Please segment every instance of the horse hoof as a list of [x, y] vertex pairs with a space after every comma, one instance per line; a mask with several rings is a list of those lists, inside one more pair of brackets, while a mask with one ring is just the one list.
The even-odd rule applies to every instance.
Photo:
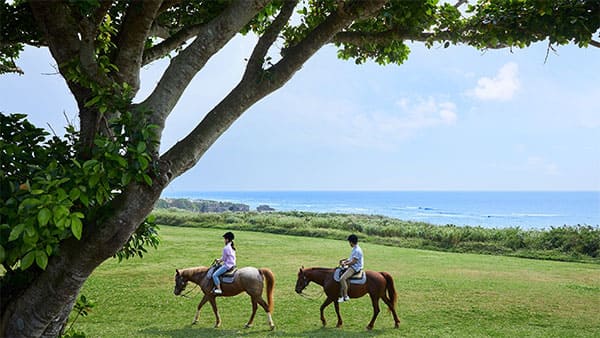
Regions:
[[270, 327], [270, 331], [273, 331], [275, 329], [275, 325], [271, 325]]
[[244, 328], [246, 328], [247, 329], [252, 327], [252, 325], [250, 324], [245, 324]]
[[369, 331], [370, 331], [374, 328], [372, 326], [368, 326], [365, 328]]
[[194, 321], [190, 324], [193, 325], [197, 324], [197, 321]]

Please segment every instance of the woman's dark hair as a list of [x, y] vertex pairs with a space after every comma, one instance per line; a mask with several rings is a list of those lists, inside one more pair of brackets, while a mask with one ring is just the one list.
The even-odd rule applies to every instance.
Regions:
[[236, 250], [234, 242], [234, 238], [235, 238], [234, 234], [231, 232], [226, 232], [222, 237], [226, 239], [230, 242], [231, 242], [231, 246], [234, 251]]
[[353, 244], [357, 244], [358, 242], [358, 237], [354, 234], [350, 234], [352, 235], [348, 236], [347, 240]]

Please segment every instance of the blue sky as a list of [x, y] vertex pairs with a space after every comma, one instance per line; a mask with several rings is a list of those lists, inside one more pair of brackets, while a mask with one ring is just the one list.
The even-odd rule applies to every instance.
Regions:
[[[600, 81], [600, 50], [596, 48], [581, 49], [571, 46], [560, 47], [546, 58], [546, 44], [537, 44], [527, 49], [501, 50], [483, 52], [467, 47], [427, 48], [415, 43], [408, 61], [401, 65], [380, 66], [372, 63], [358, 66], [351, 61], [337, 60], [334, 47], [324, 48], [308, 62], [285, 87], [265, 98], [250, 109], [220, 138], [195, 167], [172, 183], [167, 192], [198, 190], [212, 191], [235, 190], [600, 190]], [[35, 124], [62, 132], [66, 118], [77, 120], [75, 104], [45, 49], [26, 49], [20, 64], [27, 75], [5, 75], [0, 77], [0, 111], [27, 113]], [[238, 37], [223, 49], [194, 80], [168, 120], [163, 140], [162, 152], [183, 137], [240, 79], [246, 57], [251, 53], [253, 37]], [[140, 100], [151, 91], [167, 61], [147, 66], [142, 75], [143, 86], [138, 96]]]

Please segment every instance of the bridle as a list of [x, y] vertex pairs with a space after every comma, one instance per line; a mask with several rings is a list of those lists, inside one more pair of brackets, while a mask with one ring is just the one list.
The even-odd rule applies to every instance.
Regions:
[[198, 285], [196, 284], [195, 283], [194, 287], [183, 294], [181, 294], [179, 295], [185, 298], [191, 298], [193, 297], [188, 297], [188, 293], [189, 294], [195, 290]]
[[[185, 298], [193, 298], [188, 296], [188, 295], [195, 290], [198, 286], [196, 283], [193, 288], [184, 293], [181, 292], [185, 291], [188, 281], [183, 281], [182, 284], [179, 296], [181, 296]], [[176, 282], [176, 287], [178, 287], [180, 285], [179, 280], [179, 278], [183, 279], [184, 278], [180, 276]]]
[[304, 292], [310, 281], [303, 272], [301, 272], [302, 276], [303, 285], [301, 290], [298, 294], [306, 299], [315, 300], [319, 298], [324, 294], [324, 290], [320, 290], [322, 291], [315, 295], [308, 295], [304, 293]]

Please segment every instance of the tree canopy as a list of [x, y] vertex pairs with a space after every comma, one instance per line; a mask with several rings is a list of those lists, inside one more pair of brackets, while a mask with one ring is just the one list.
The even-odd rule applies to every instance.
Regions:
[[[420, 41], [429, 46], [465, 44], [479, 49], [498, 48], [524, 48], [535, 42], [547, 40], [549, 49], [566, 44], [599, 47], [600, 2], [595, 0], [481, 0], [471, 4], [463, 0], [453, 3], [430, 0], [304, 0], [166, 0], [124, 1], [118, 0], [4, 1], [0, 2], [0, 74], [25, 72], [19, 66], [19, 54], [26, 45], [48, 48], [79, 109], [79, 125], [69, 127], [65, 139], [49, 138], [47, 133], [29, 123], [23, 115], [1, 115], [0, 146], [0, 261], [6, 272], [1, 278], [2, 308], [0, 334], [6, 336], [60, 335], [81, 285], [100, 263], [112, 256], [123, 258], [144, 254], [146, 246], [157, 246], [156, 227], [147, 217], [163, 189], [174, 179], [195, 165], [216, 140], [253, 104], [282, 86], [324, 45], [333, 44], [338, 48], [338, 57], [360, 64], [372, 60], [382, 65], [403, 63], [409, 56], [408, 41]], [[239, 83], [212, 109], [197, 121], [195, 129], [161, 155], [158, 151], [167, 118], [191, 81], [213, 56], [237, 34], [255, 34], [258, 38]], [[140, 88], [140, 69], [146, 65], [168, 57], [169, 63], [153, 91], [139, 102], [132, 101]]]

